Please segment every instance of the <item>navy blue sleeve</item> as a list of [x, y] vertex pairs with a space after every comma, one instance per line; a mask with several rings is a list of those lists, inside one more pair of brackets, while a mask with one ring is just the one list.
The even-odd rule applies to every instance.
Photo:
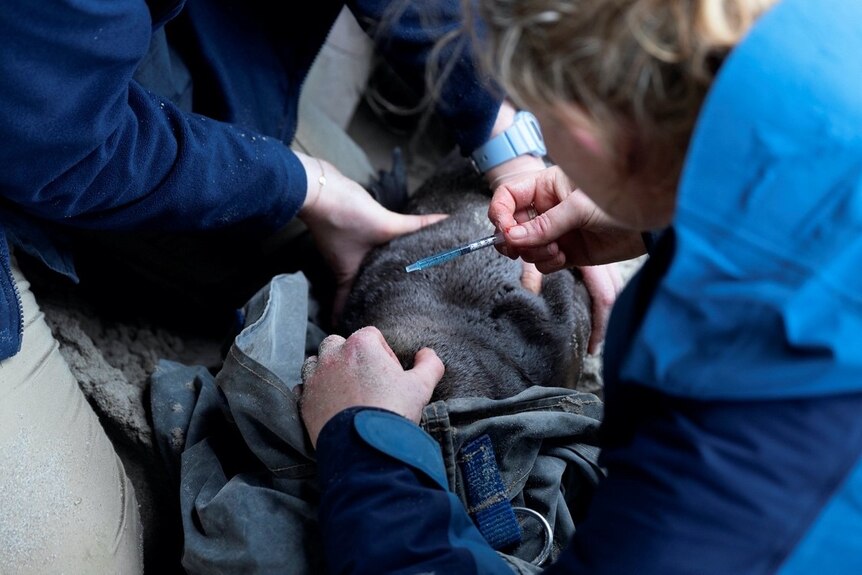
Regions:
[[451, 129], [463, 154], [467, 155], [488, 139], [503, 98], [503, 93], [487, 74], [483, 73], [477, 62], [467, 34], [461, 34], [463, 19], [460, 0], [446, 0], [435, 2], [393, 2], [389, 0], [355, 0], [348, 3], [358, 20], [371, 34], [380, 53], [418, 94], [428, 94], [425, 72], [430, 69], [434, 80], [442, 79], [433, 101], [438, 114]]
[[319, 514], [328, 572], [344, 574], [416, 573], [511, 574], [511, 570], [482, 537], [456, 495], [448, 490], [442, 456], [436, 442], [415, 424], [391, 412], [367, 408], [356, 408], [343, 411], [327, 423], [321, 431], [317, 445], [318, 471], [322, 490]]
[[0, 14], [0, 37], [4, 38], [0, 61], [0, 185], [4, 197], [32, 214], [71, 225], [90, 228], [180, 230], [234, 226], [241, 222], [249, 232], [263, 233], [277, 229], [295, 215], [305, 198], [306, 176], [297, 158], [281, 142], [181, 111], [141, 88], [131, 77], [148, 48], [153, 26], [146, 3], [139, 0], [90, 0], [43, 2], [15, 0], [5, 3]]

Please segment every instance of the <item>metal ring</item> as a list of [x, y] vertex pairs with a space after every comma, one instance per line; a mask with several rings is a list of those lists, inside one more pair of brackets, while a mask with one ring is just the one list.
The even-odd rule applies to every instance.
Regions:
[[533, 564], [539, 566], [548, 558], [552, 550], [553, 538], [553, 531], [546, 518], [536, 511], [526, 507], [513, 506], [512, 508], [515, 513], [521, 512], [537, 519], [544, 528], [545, 534], [545, 542], [543, 547], [539, 554], [530, 562]]

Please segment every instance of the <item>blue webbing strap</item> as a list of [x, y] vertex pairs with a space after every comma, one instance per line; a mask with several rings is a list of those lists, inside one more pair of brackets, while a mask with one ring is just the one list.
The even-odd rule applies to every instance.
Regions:
[[510, 502], [497, 465], [494, 450], [489, 436], [485, 434], [464, 445], [459, 453], [458, 462], [462, 472], [466, 491], [469, 514], [485, 539], [494, 549], [499, 550], [521, 541], [521, 530]]

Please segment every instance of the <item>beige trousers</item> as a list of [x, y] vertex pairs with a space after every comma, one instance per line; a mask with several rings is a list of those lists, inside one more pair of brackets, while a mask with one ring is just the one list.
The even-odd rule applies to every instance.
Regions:
[[142, 532], [134, 490], [113, 447], [75, 380], [29, 288], [13, 260], [13, 276], [22, 301], [24, 326], [22, 349], [18, 354], [0, 362], [0, 574], [138, 574], [143, 572]]

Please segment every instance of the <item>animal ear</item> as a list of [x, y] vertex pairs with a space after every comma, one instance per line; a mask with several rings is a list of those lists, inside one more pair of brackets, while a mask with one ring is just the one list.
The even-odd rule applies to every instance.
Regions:
[[401, 213], [405, 212], [408, 196], [408, 185], [406, 165], [400, 147], [395, 147], [392, 152], [392, 167], [389, 171], [379, 170], [377, 178], [372, 179], [366, 187], [370, 193], [378, 202], [389, 210]]

